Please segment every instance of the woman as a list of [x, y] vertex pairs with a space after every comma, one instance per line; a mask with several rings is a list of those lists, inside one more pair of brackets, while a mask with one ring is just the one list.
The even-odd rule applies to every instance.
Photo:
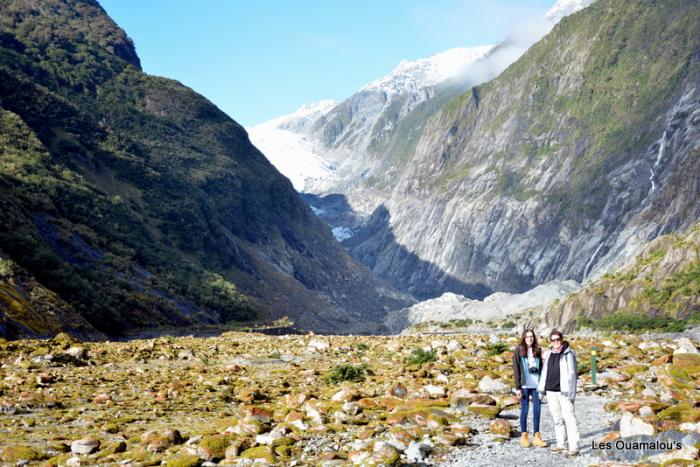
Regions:
[[575, 352], [570, 347], [568, 342], [564, 340], [561, 331], [554, 330], [550, 333], [551, 351], [545, 353], [542, 368], [542, 373], [538, 387], [538, 391], [541, 397], [546, 394], [550, 413], [554, 422], [557, 445], [550, 449], [555, 452], [567, 451], [566, 445], [568, 440], [568, 455], [573, 456], [578, 456], [580, 437], [574, 406], [577, 386], [577, 361]]
[[527, 419], [529, 408], [529, 399], [532, 398], [533, 406], [533, 428], [534, 436], [532, 444], [539, 447], [547, 447], [547, 443], [542, 440], [539, 428], [540, 422], [541, 402], [537, 392], [542, 363], [542, 353], [533, 330], [527, 328], [521, 335], [520, 344], [514, 349], [513, 358], [513, 368], [516, 393], [520, 398], [520, 417], [521, 447], [526, 448], [531, 446], [528, 436], [527, 427]]

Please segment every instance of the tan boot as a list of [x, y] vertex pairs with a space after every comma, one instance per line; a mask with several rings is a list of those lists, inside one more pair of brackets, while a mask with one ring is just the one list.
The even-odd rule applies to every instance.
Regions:
[[541, 433], [537, 431], [534, 435], [533, 442], [532, 442], [534, 446], [541, 447], [547, 447], [547, 443], [541, 438]]
[[527, 432], [523, 432], [521, 435], [521, 441], [520, 443], [522, 448], [528, 448], [532, 445], [531, 444], [528, 438], [528, 434]]

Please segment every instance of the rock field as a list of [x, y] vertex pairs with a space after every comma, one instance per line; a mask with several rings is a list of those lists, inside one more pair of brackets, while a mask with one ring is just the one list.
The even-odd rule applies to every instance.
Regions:
[[[511, 394], [511, 353], [517, 338], [510, 336], [327, 336], [305, 335], [273, 336], [250, 333], [229, 332], [215, 338], [165, 337], [125, 342], [78, 342], [63, 333], [50, 340], [0, 341], [0, 461], [5, 465], [242, 465], [262, 462], [278, 465], [376, 465], [437, 464], [456, 460], [455, 453], [482, 449], [489, 443], [512, 443], [514, 459], [520, 455], [516, 444], [518, 399]], [[667, 453], [637, 453], [661, 464], [674, 457], [697, 463], [700, 438], [700, 359], [695, 343], [686, 338], [646, 340], [636, 335], [572, 339], [571, 344], [579, 353], [579, 391], [585, 400], [603, 400], [609, 415], [600, 419], [600, 440], [676, 435], [684, 447]], [[635, 462], [634, 454], [587, 450], [596, 462]], [[598, 386], [591, 385], [589, 350], [598, 347]], [[542, 419], [550, 417], [543, 406]]]

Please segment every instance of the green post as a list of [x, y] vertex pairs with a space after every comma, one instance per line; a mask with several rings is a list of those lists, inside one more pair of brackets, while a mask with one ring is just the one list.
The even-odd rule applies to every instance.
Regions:
[[591, 381], [593, 385], [596, 385], [596, 364], [597, 348], [593, 347], [591, 351], [591, 375], [592, 379]]

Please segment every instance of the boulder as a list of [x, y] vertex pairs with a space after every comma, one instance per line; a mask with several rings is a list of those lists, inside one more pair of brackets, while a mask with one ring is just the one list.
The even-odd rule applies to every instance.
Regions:
[[507, 420], [503, 419], [498, 419], [493, 421], [489, 425], [489, 431], [494, 434], [503, 437], [510, 438], [512, 433], [512, 428], [510, 424]]
[[392, 385], [388, 391], [388, 395], [394, 397], [400, 398], [404, 398], [407, 396], [408, 392], [406, 386], [400, 383], [396, 383]]
[[361, 398], [360, 394], [357, 390], [353, 389], [342, 389], [335, 393], [331, 398], [332, 401], [339, 402], [348, 402], [357, 400]]
[[681, 337], [683, 338], [676, 339], [675, 343], [677, 347], [673, 352], [674, 358], [675, 362], [675, 356], [679, 354], [690, 353], [695, 354], [700, 353], [693, 343], [690, 339], [686, 337]]
[[71, 452], [78, 454], [90, 454], [97, 451], [100, 446], [100, 441], [96, 439], [92, 438], [85, 438], [83, 439], [76, 440], [71, 443]]
[[431, 445], [425, 442], [421, 442], [411, 441], [408, 446], [405, 452], [406, 457], [408, 462], [415, 463], [420, 463], [425, 461], [432, 449]]
[[242, 452], [240, 456], [242, 459], [259, 460], [270, 463], [276, 462], [276, 458], [274, 453], [272, 449], [268, 446], [257, 446], [259, 447], [250, 448]]
[[498, 407], [493, 405], [479, 404], [476, 403], [469, 405], [468, 410], [484, 418], [494, 418], [498, 416], [501, 409]]
[[656, 431], [653, 425], [644, 421], [644, 420], [629, 413], [624, 413], [620, 421], [620, 433], [623, 438], [638, 435], [653, 435]]
[[227, 435], [209, 435], [203, 437], [197, 448], [197, 453], [202, 460], [209, 461], [213, 461], [215, 462], [224, 458], [226, 454], [226, 450], [231, 443], [232, 438]]
[[442, 386], [431, 385], [427, 385], [422, 388], [425, 393], [431, 398], [440, 398], [445, 396], [446, 395], [446, 391], [444, 387]]
[[23, 462], [19, 465], [24, 465], [24, 463], [32, 461], [40, 461], [46, 457], [34, 448], [23, 446], [4, 446], [0, 452], [0, 460], [7, 464], [14, 465]]
[[330, 348], [330, 344], [328, 340], [320, 339], [316, 338], [309, 341], [306, 348], [311, 352], [315, 352], [322, 353]]
[[494, 379], [487, 375], [479, 381], [479, 390], [484, 393], [491, 394], [506, 394], [510, 393], [511, 387], [507, 384], [504, 383], [499, 380]]
[[[668, 465], [675, 461], [682, 461], [697, 462], [699, 449], [694, 446], [685, 445], [680, 449], [674, 450], [664, 453], [652, 456], [647, 459], [650, 462], [663, 465]], [[685, 464], [677, 464], [681, 466]]]

